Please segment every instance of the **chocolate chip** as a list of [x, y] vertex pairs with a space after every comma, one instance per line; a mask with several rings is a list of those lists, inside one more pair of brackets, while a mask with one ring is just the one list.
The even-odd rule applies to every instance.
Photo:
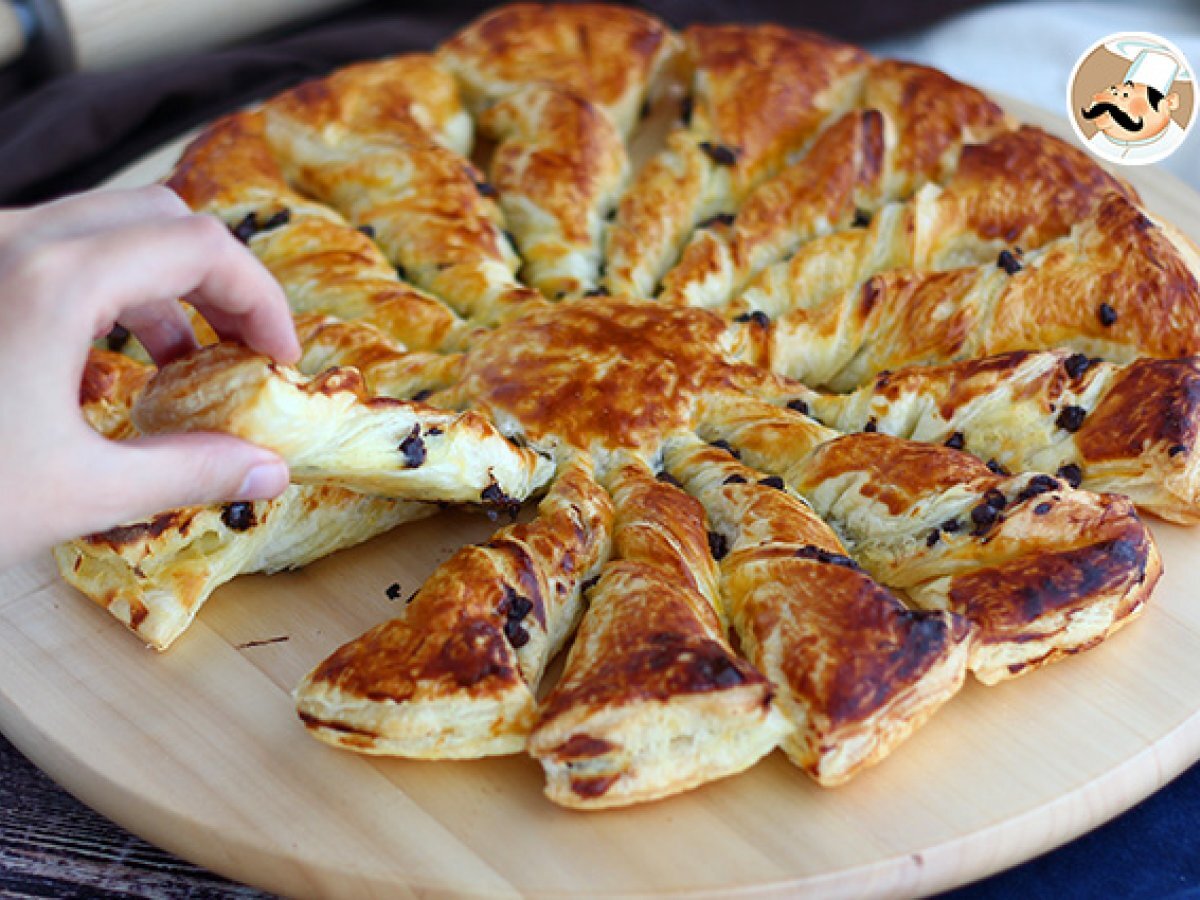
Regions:
[[987, 505], [998, 511], [1004, 509], [1007, 505], [1007, 499], [1000, 490], [990, 489], [984, 493], [984, 500]]
[[843, 554], [832, 553], [814, 545], [806, 545], [794, 551], [794, 556], [798, 558], [812, 559], [821, 562], [858, 570], [858, 564], [851, 558]]
[[493, 482], [481, 491], [481, 500], [485, 503], [494, 506], [500, 507], [514, 516], [519, 509], [521, 503], [506, 495], [498, 483]]
[[683, 489], [683, 486], [677, 478], [667, 471], [663, 470], [656, 475], [658, 481], [669, 484], [677, 488]]
[[411, 401], [420, 403], [426, 401], [433, 394], [433, 390], [427, 388], [418, 391], [411, 396]]
[[1005, 249], [1000, 252], [997, 262], [998, 267], [1002, 268], [1009, 276], [1014, 275], [1021, 271], [1022, 265], [1016, 256], [1009, 250]]
[[742, 484], [747, 483], [747, 479], [739, 474], [732, 474], [723, 480], [723, 485], [736, 484]]
[[940, 526], [941, 530], [948, 533], [954, 533], [960, 530], [961, 525], [958, 520], [953, 517], [942, 522]]
[[772, 475], [759, 480], [758, 484], [779, 490], [785, 490], [785, 485], [784, 481], [781, 476]]
[[804, 415], [809, 415], [810, 408], [807, 402], [802, 399], [793, 399], [787, 403], [787, 408]]
[[1068, 357], [1064, 362], [1064, 367], [1069, 377], [1073, 379], [1078, 379], [1094, 364], [1099, 361], [1089, 357], [1081, 353], [1076, 353]]
[[711, 441], [709, 446], [724, 450], [736, 459], [740, 460], [741, 454], [726, 441], [722, 439]]
[[876, 419], [872, 416], [863, 427], [863, 433], [874, 433], [878, 431], [877, 423]]
[[397, 263], [394, 267], [398, 278], [402, 280], [407, 280], [407, 274], [406, 270], [404, 266]]
[[252, 211], [230, 229], [234, 237], [244, 244], [248, 244], [249, 240], [258, 231], [257, 213]]
[[737, 150], [728, 146], [706, 141], [701, 141], [698, 146], [714, 163], [720, 166], [736, 166], [738, 153]]
[[728, 554], [728, 542], [724, 535], [718, 532], [713, 531], [709, 531], [707, 535], [709, 549], [714, 560], [720, 561]]
[[584, 297], [588, 297], [611, 296], [608, 288], [604, 286], [600, 286], [590, 289], [583, 294]]
[[113, 352], [119, 352], [127, 345], [131, 335], [127, 328], [115, 323], [105, 338], [105, 345], [107, 349]]
[[253, 504], [249, 502], [235, 502], [224, 506], [221, 516], [222, 522], [231, 530], [240, 532], [247, 530], [255, 525], [255, 520]]
[[752, 323], [760, 327], [767, 327], [770, 323], [770, 318], [766, 313], [759, 310], [752, 311], [740, 314], [734, 317], [733, 322], [743, 324]]
[[680, 119], [685, 126], [690, 126], [694, 110], [694, 99], [690, 94], [682, 98], [680, 105]]
[[926, 542], [927, 547], [932, 547], [940, 541], [940, 532], [938, 529], [934, 529], [927, 535]]
[[426, 430], [426, 435], [430, 437], [437, 436], [443, 434], [443, 430], [439, 427], [435, 426], [430, 428]]
[[718, 213], [697, 223], [697, 228], [710, 228], [715, 225], [731, 226], [735, 219], [734, 213]]
[[519, 621], [511, 619], [507, 619], [504, 625], [504, 633], [509, 642], [514, 648], [518, 649], [524, 646], [529, 642], [530, 638], [529, 634]]
[[989, 528], [996, 522], [998, 515], [997, 510], [986, 502], [974, 507], [971, 511], [970, 516], [972, 523], [975, 525], [974, 534], [981, 534]]
[[376, 236], [376, 231], [373, 225], [369, 224], [366, 224], [358, 226], [357, 230], [368, 238], [373, 240]]
[[871, 214], [867, 211], [859, 208], [855, 210], [852, 222], [852, 227], [867, 227], [871, 221]]
[[1180, 444], [1175, 444], [1168, 449], [1168, 453], [1170, 457], [1173, 457], [1186, 452], [1188, 449], [1186, 445]]
[[275, 229], [288, 223], [291, 219], [291, 211], [287, 208], [283, 208], [274, 214], [263, 223], [258, 230], [261, 232]]
[[531, 600], [519, 594], [509, 586], [505, 584], [505, 595], [501, 609], [508, 619], [517, 622], [522, 621], [532, 610], [534, 605]]
[[478, 180], [474, 182], [477, 191], [482, 197], [493, 200], [498, 198], [499, 193], [495, 187], [486, 180]]
[[965, 437], [962, 432], [956, 431], [944, 442], [944, 446], [956, 450], [963, 450], [965, 446]]
[[1113, 307], [1106, 303], [1101, 303], [1098, 308], [1097, 314], [1101, 324], [1106, 327], [1112, 326], [1117, 320], [1117, 313]]
[[1007, 469], [994, 459], [989, 459], [986, 464], [987, 468], [994, 474], [1001, 476], [1007, 476], [1011, 474]]
[[1035, 515], [1041, 516], [1045, 515], [1051, 511], [1053, 504], [1044, 500], [1038, 504], [1034, 509]]
[[1043, 474], [1039, 474], [1034, 476], [1015, 498], [1015, 503], [1021, 503], [1047, 492], [1058, 489], [1060, 485], [1056, 478]]
[[408, 436], [401, 441], [398, 449], [404, 455], [407, 468], [417, 468], [425, 462], [427, 455], [426, 447], [420, 436], [420, 425], [415, 423]]
[[1056, 424], [1061, 428], [1072, 433], [1077, 432], [1083, 425], [1086, 414], [1086, 409], [1078, 406], [1070, 405], [1063, 408], [1056, 419]]
[[388, 599], [392, 601], [398, 600], [401, 595], [402, 591], [401, 585], [398, 582], [394, 582], [385, 589], [385, 594]]
[[1069, 463], [1059, 468], [1056, 474], [1060, 478], [1064, 480], [1073, 488], [1078, 488], [1082, 482], [1083, 474], [1081, 469], [1077, 464]]

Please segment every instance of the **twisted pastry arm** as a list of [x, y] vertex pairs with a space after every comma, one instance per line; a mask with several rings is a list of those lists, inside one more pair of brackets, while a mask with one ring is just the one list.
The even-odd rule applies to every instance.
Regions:
[[568, 464], [540, 504], [533, 522], [505, 527], [483, 546], [465, 546], [438, 569], [410, 601], [403, 617], [381, 624], [340, 648], [305, 677], [296, 691], [298, 713], [315, 738], [364, 753], [422, 758], [467, 758], [520, 752], [534, 721], [536, 691], [546, 665], [570, 635], [581, 613], [581, 586], [608, 556], [613, 512], [609, 498], [592, 477], [590, 462], [579, 456]]
[[1162, 571], [1157, 547], [1127, 498], [1075, 490], [1059, 479], [1043, 475], [999, 476], [971, 455], [948, 448], [910, 442], [873, 432], [820, 439], [824, 430], [802, 415], [753, 400], [715, 397], [703, 414], [701, 436], [726, 441], [750, 465], [779, 475], [840, 533], [857, 560], [883, 584], [901, 591], [923, 609], [948, 609], [967, 618], [976, 630], [969, 668], [988, 685], [1097, 644], [1140, 612]]
[[449, 413], [423, 405], [367, 395], [362, 377], [355, 369], [332, 369], [310, 380], [238, 345], [220, 344], [200, 350], [163, 368], [140, 396], [133, 410], [134, 422], [142, 432], [216, 430], [234, 434], [277, 451], [289, 463], [295, 481], [339, 485], [364, 492], [407, 499], [478, 503], [509, 510], [546, 483], [554, 469], [549, 460], [531, 450], [515, 447], [488, 422], [475, 413]]
[[589, 593], [590, 605], [569, 654], [561, 680], [541, 706], [538, 723], [529, 740], [529, 752], [542, 763], [547, 775], [546, 793], [555, 803], [576, 808], [600, 808], [625, 805], [667, 796], [746, 769], [775, 747], [788, 725], [773, 706], [770, 683], [734, 653], [726, 640], [717, 595], [717, 572], [710, 552], [702, 508], [682, 491], [657, 479], [641, 460], [626, 459], [615, 464], [607, 479], [616, 504], [614, 555]]
[[782, 743], [789, 757], [824, 786], [838, 785], [890, 753], [963, 685], [971, 632], [965, 620], [944, 611], [912, 612], [852, 562], [835, 534], [804, 502], [720, 450], [691, 437], [669, 441], [665, 458], [667, 468], [704, 504], [716, 536], [723, 593], [743, 651], [776, 688], [779, 707], [794, 726]]
[[546, 296], [555, 299], [582, 294], [597, 288], [602, 257], [602, 238], [607, 214], [612, 210], [628, 176], [629, 162], [619, 130], [601, 109], [574, 95], [543, 85], [533, 85], [516, 90], [481, 115], [480, 129], [497, 142], [490, 165], [491, 180], [523, 261], [522, 277]]

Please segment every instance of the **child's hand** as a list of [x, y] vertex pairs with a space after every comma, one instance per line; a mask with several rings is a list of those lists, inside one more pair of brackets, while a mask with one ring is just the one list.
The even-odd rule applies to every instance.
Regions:
[[102, 438], [87, 425], [79, 409], [79, 391], [90, 342], [119, 322], [133, 332], [160, 365], [195, 346], [195, 338], [176, 298], [189, 300], [223, 337], [237, 339], [283, 362], [295, 362], [301, 354], [284, 295], [272, 277], [217, 219], [194, 214], [168, 189], [158, 186], [130, 191], [97, 192], [30, 209], [0, 211], [0, 492], [5, 508], [0, 521], [0, 567], [57, 542], [178, 507], [277, 496], [288, 484], [288, 468], [276, 454], [230, 436], [214, 434], [171, 435], [115, 443]]

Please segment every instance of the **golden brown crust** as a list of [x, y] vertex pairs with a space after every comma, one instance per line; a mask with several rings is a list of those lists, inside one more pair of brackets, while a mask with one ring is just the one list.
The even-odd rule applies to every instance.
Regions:
[[[732, 401], [709, 405], [702, 433], [729, 441], [750, 465], [777, 473], [810, 502], [817, 513], [839, 530], [857, 560], [883, 584], [902, 590], [921, 607], [963, 612], [977, 629], [969, 667], [983, 682], [992, 683], [1099, 642], [1139, 612], [1160, 573], [1159, 554], [1128, 499], [1073, 489], [1060, 479], [1043, 476], [999, 476], [970, 454], [875, 433], [846, 435], [815, 444], [811, 419], [755, 401]], [[975, 580], [956, 594], [958, 582], [972, 574], [999, 566], [1044, 573], [1052, 558], [1069, 561], [1085, 547], [1112, 548], [1117, 540], [1123, 541], [1105, 578], [1064, 579], [1055, 585], [1054, 602], [1026, 603], [1026, 579], [996, 579], [985, 606], [971, 607], [966, 593]]]
[[576, 296], [597, 287], [601, 258], [601, 240], [605, 217], [613, 207], [627, 176], [628, 160], [620, 132], [600, 108], [574, 95], [541, 84], [518, 89], [482, 114], [479, 128], [497, 142], [490, 165], [491, 181], [524, 262], [523, 278], [549, 298]]
[[381, 624], [338, 650], [307, 675], [297, 692], [298, 712], [311, 732], [329, 743], [368, 753], [426, 758], [463, 758], [514, 752], [522, 748], [534, 716], [534, 692], [550, 657], [560, 648], [579, 618], [581, 585], [607, 557], [613, 510], [606, 493], [593, 481], [590, 464], [580, 460], [569, 466], [539, 507], [539, 515], [531, 524], [507, 526], [483, 546], [464, 547], [440, 567], [412, 599], [403, 617]]
[[779, 690], [780, 706], [795, 728], [783, 743], [790, 757], [823, 785], [840, 784], [887, 754], [962, 686], [970, 638], [966, 621], [942, 612], [912, 612], [863, 572], [846, 554], [836, 535], [802, 501], [719, 450], [684, 438], [671, 445], [665, 457], [670, 470], [703, 502], [728, 554], [721, 563], [723, 591], [744, 652]]
[[584, 809], [617, 806], [667, 796], [747, 768], [776, 745], [784, 726], [771, 704], [772, 690], [764, 678], [732, 652], [716, 609], [715, 566], [709, 551], [703, 511], [696, 501], [656, 478], [640, 461], [619, 462], [609, 478], [618, 510], [613, 546], [617, 559], [604, 568], [559, 683], [543, 703], [528, 749], [547, 769], [547, 796], [560, 804]]
[[90, 349], [84, 370], [80, 388], [80, 407], [85, 418], [94, 429], [106, 438], [119, 441], [135, 434], [130, 418], [130, 411], [134, 401], [153, 375], [154, 368], [136, 361], [122, 354], [104, 350]]
[[636, 9], [595, 4], [552, 4], [516, 3], [488, 12], [443, 44], [438, 57], [460, 78], [466, 97], [476, 113], [526, 85], [545, 82], [566, 90], [606, 110], [626, 136], [631, 131], [654, 78], [678, 47], [678, 39], [657, 19]]

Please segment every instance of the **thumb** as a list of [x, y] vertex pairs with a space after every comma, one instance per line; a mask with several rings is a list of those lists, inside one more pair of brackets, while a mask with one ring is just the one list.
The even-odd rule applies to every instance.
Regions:
[[83, 526], [93, 531], [145, 518], [173, 508], [272, 498], [288, 486], [289, 470], [276, 453], [229, 435], [199, 432], [135, 438], [119, 442], [104, 441], [104, 448], [90, 467], [93, 502], [86, 505], [100, 521]]

